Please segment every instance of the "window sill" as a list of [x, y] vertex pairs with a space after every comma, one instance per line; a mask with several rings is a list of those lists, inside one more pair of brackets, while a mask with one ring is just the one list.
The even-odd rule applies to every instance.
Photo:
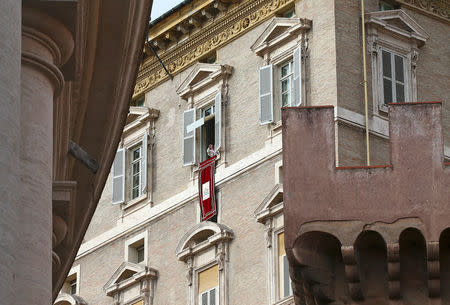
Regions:
[[383, 105], [379, 105], [378, 109], [379, 113], [386, 115], [388, 114], [388, 106], [384, 104]]
[[123, 205], [123, 209], [125, 210], [137, 204], [142, 202], [148, 198], [147, 193], [144, 193], [144, 194], [138, 197], [128, 201], [124, 204]]
[[275, 305], [292, 305], [296, 304], [294, 302], [294, 297], [292, 296], [288, 296], [290, 297], [287, 297], [281, 300], [274, 303], [272, 304]]

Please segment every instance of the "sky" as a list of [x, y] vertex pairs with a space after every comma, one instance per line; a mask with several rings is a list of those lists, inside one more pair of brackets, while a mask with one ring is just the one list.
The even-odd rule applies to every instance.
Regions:
[[168, 11], [173, 7], [182, 2], [184, 1], [182, 0], [154, 0], [151, 15], [151, 20], [153, 20], [164, 14], [164, 13]]

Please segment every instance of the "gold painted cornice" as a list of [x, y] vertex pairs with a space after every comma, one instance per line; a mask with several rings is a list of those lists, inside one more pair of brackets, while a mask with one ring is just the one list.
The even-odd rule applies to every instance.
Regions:
[[450, 21], [450, 2], [447, 0], [398, 0], [396, 1], [404, 5], [413, 9], [417, 9], [432, 16], [441, 18], [448, 22]]
[[[195, 33], [183, 42], [167, 51], [159, 53], [159, 56], [168, 69], [171, 75], [175, 75], [187, 68], [209, 52], [230, 42], [249, 30], [253, 28], [295, 2], [295, 0], [251, 0], [244, 2], [240, 5], [231, 9], [228, 13], [207, 25], [199, 31]], [[141, 65], [133, 95], [133, 99], [154, 88], [161, 83], [169, 78], [159, 63], [156, 58], [152, 57]]]

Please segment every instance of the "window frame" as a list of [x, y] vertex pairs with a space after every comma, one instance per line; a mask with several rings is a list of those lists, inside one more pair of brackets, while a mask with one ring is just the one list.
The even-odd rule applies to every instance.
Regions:
[[[389, 53], [390, 57], [391, 75], [390, 80], [391, 86], [392, 102], [396, 103], [399, 102], [407, 102], [407, 97], [406, 99], [408, 88], [409, 90], [407, 79], [407, 74], [406, 63], [407, 57], [399, 53], [384, 47], [380, 49], [381, 54], [380, 61], [380, 72], [381, 82], [380, 84], [382, 88], [381, 91], [381, 105], [385, 106], [391, 102], [385, 102], [385, 93], [386, 87], [385, 89], [384, 80], [388, 77], [385, 77], [384, 72], [384, 65], [383, 52]], [[398, 81], [396, 76], [395, 59], [396, 55], [402, 59], [403, 81], [402, 86], [403, 84], [403, 89], [404, 101], [397, 101], [397, 85]]]
[[[417, 64], [419, 57], [419, 48], [423, 47], [430, 36], [417, 22], [401, 9], [395, 10], [377, 11], [366, 13], [366, 28], [367, 34], [366, 38], [367, 48], [367, 52], [370, 56], [371, 72], [371, 84], [373, 111], [373, 115], [378, 116], [384, 120], [388, 120], [387, 114], [388, 108], [384, 101], [384, 92], [383, 77], [382, 58], [383, 50], [393, 53], [403, 57], [404, 85], [405, 91], [404, 102], [417, 102]], [[403, 26], [397, 25], [399, 22]], [[409, 30], [404, 29], [408, 26]]]
[[[129, 188], [129, 200], [133, 200], [143, 195], [142, 190], [142, 182], [143, 176], [142, 178], [143, 173], [142, 168], [143, 164], [143, 149], [145, 149], [142, 142], [141, 142], [130, 148], [126, 150], [129, 155], [129, 162], [130, 174], [128, 180], [130, 182], [128, 186]], [[139, 164], [138, 178], [138, 183], [137, 188], [138, 192], [135, 197], [133, 191], [135, 190], [134, 179], [135, 174], [134, 169], [134, 164]], [[139, 157], [136, 159], [134, 159], [134, 153], [139, 149]]]
[[199, 301], [198, 299], [199, 305], [203, 305], [202, 300], [202, 298], [203, 294], [207, 293], [208, 295], [207, 304], [205, 305], [211, 305], [210, 302], [210, 292], [213, 290], [215, 290], [215, 304], [212, 305], [219, 305], [219, 301], [218, 296], [219, 296], [218, 289], [219, 291], [219, 286], [215, 286], [215, 287], [209, 289], [203, 292], [198, 294], [199, 296]]
[[[292, 100], [293, 96], [292, 95], [293, 91], [292, 88], [294, 80], [294, 66], [293, 55], [292, 57], [277, 65], [277, 70], [279, 71], [277, 81], [278, 88], [277, 86], [276, 88], [278, 92], [278, 99], [279, 99], [277, 104], [278, 108], [287, 107], [291, 106], [292, 104]], [[289, 87], [287, 91], [285, 92], [287, 93], [289, 98], [287, 104], [283, 106], [283, 93], [284, 93], [282, 88], [283, 86], [282, 82], [286, 80], [289, 80]], [[289, 68], [289, 73], [283, 77], [282, 73], [282, 69], [286, 66], [290, 67]], [[281, 120], [281, 115], [280, 118]]]
[[[147, 265], [148, 261], [148, 230], [146, 230], [130, 238], [125, 241], [124, 250], [124, 261], [136, 264], [142, 264]], [[139, 262], [138, 257], [137, 249], [143, 246], [144, 253], [144, 257], [143, 261]], [[137, 259], [133, 259], [134, 256]]]

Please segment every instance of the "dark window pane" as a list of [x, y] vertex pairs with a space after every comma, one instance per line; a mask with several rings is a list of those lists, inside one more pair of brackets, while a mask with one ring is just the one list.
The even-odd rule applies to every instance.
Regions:
[[132, 194], [132, 199], [137, 198], [139, 195], [139, 190], [140, 189], [137, 188], [133, 189]]
[[140, 247], [136, 248], [137, 254], [137, 263], [143, 262], [144, 260], [144, 246], [138, 246]]
[[290, 68], [289, 70], [289, 64], [286, 65], [281, 67], [281, 76], [283, 77], [289, 74], [290, 70], [289, 72]]
[[285, 80], [283, 80], [281, 84], [282, 84], [282, 92], [285, 92], [289, 90], [289, 80], [287, 79]]
[[284, 297], [286, 297], [290, 295], [290, 286], [289, 267], [287, 256], [284, 256], [283, 259], [283, 276], [284, 276], [283, 280], [284, 288], [283, 286]]
[[133, 160], [135, 160], [139, 158], [140, 156], [140, 148], [139, 148], [133, 151]]
[[282, 107], [289, 106], [289, 95], [288, 93], [284, 93], [282, 96]]
[[383, 87], [384, 99], [384, 103], [389, 103], [393, 102], [392, 99], [392, 84], [391, 80], [387, 79], [383, 79]]
[[215, 289], [214, 289], [210, 291], [210, 304], [208, 305], [215, 305], [215, 293], [216, 293]]
[[383, 72], [383, 76], [391, 78], [392, 77], [391, 72], [391, 55], [390, 53], [386, 51], [382, 51], [382, 56]]
[[396, 55], [395, 58], [395, 75], [396, 81], [400, 81], [400, 82], [404, 83], [404, 75], [403, 58], [401, 57]]
[[396, 86], [396, 102], [405, 102], [404, 85], [402, 84], [397, 83]]
[[133, 166], [133, 174], [137, 173], [138, 171], [139, 173], [140, 167], [140, 163], [138, 162], [136, 163], [134, 163]]
[[206, 292], [207, 293], [203, 293], [202, 296], [202, 305], [208, 305], [208, 293]]

